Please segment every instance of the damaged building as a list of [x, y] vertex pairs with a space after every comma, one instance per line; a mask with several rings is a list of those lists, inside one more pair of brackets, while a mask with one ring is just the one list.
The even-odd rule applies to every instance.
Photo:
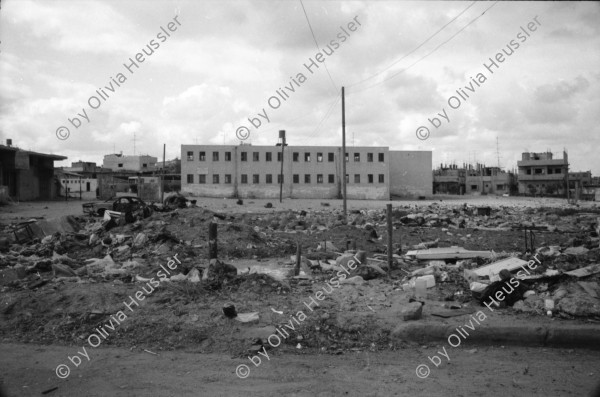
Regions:
[[55, 183], [54, 166], [54, 161], [58, 161], [67, 159], [67, 157], [58, 155], [41, 153], [23, 150], [13, 146], [10, 138], [5, 145], [0, 145], [0, 183], [2, 196], [9, 197], [14, 200], [20, 201], [39, 200], [50, 200], [57, 197], [58, 189], [57, 183]]
[[522, 160], [517, 162], [518, 168], [518, 190], [519, 194], [543, 195], [566, 195], [566, 191], [568, 171], [568, 156], [565, 150], [563, 153], [563, 159], [558, 159], [554, 158], [553, 153], [548, 151], [541, 153], [522, 153]]

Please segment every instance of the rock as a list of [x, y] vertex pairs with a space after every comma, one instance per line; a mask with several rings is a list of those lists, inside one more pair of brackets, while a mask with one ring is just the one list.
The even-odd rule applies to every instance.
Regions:
[[52, 268], [54, 272], [54, 276], [57, 277], [75, 277], [77, 276], [74, 270], [67, 265], [63, 264], [52, 264]]
[[138, 233], [135, 237], [133, 241], [133, 246], [136, 247], [140, 247], [144, 245], [148, 240], [148, 238], [146, 234], [144, 233]]
[[582, 255], [586, 255], [589, 250], [586, 248], [582, 246], [578, 246], [580, 247], [570, 247], [564, 250], [563, 254], [570, 255], [577, 255], [575, 256]]
[[360, 285], [364, 284], [365, 280], [360, 276], [354, 276], [340, 281], [341, 284], [347, 284]]
[[558, 304], [558, 309], [563, 312], [576, 317], [589, 317], [600, 316], [600, 300], [592, 297], [584, 291], [576, 291], [560, 300]]
[[422, 315], [422, 308], [423, 304], [419, 302], [412, 302], [402, 308], [401, 315], [404, 321], [419, 320]]

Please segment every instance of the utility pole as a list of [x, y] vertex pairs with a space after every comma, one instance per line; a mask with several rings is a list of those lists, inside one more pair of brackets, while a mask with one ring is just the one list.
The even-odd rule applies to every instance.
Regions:
[[163, 144], [163, 163], [161, 179], [161, 203], [164, 203], [164, 186], [165, 168], [165, 158], [166, 148], [166, 144]]
[[282, 203], [283, 178], [284, 156], [284, 148], [286, 145], [285, 130], [280, 130], [279, 133], [279, 137], [282, 141], [281, 142], [281, 156], [280, 177], [280, 203]]
[[346, 182], [346, 147], [345, 124], [345, 94], [344, 87], [342, 87], [342, 140], [342, 183], [343, 205], [343, 212], [344, 222], [347, 222], [347, 217]]

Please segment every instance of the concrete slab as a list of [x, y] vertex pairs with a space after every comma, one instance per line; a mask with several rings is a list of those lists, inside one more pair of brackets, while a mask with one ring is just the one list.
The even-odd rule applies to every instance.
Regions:
[[505, 269], [511, 271], [521, 268], [523, 266], [527, 265], [528, 262], [515, 257], [511, 257], [486, 265], [482, 266], [473, 270], [474, 273], [481, 277], [489, 276], [491, 281], [497, 281], [500, 279], [499, 274], [501, 270]]
[[414, 250], [406, 252], [408, 256], [413, 256], [417, 259], [427, 260], [446, 259], [464, 259], [480, 257], [485, 258], [491, 258], [493, 252], [489, 251], [469, 251], [461, 247], [448, 247], [444, 248], [432, 248], [425, 250]]

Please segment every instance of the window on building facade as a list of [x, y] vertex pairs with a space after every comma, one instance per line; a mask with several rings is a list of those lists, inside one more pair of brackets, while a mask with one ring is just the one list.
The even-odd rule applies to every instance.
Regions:
[[367, 153], [367, 162], [373, 162], [373, 153]]
[[471, 185], [471, 190], [478, 190], [478, 185]]
[[293, 162], [298, 162], [299, 160], [299, 153], [297, 152], [293, 152]]
[[349, 162], [349, 153], [346, 153], [345, 156], [345, 161], [348, 162]]
[[299, 182], [299, 176], [298, 174], [294, 174], [293, 177], [293, 182], [294, 184], [298, 184]]
[[316, 156], [317, 160], [317, 162], [323, 162], [323, 153], [319, 153], [319, 151]]
[[212, 160], [215, 162], [219, 161], [219, 152], [215, 151], [213, 151], [212, 156]]
[[225, 161], [231, 161], [231, 152], [225, 152]]
[[334, 154], [333, 152], [329, 152], [328, 155], [328, 162], [334, 162]]
[[283, 183], [284, 180], [283, 175], [279, 174], [277, 176], [277, 183], [279, 184]]
[[194, 183], [194, 178], [193, 174], [187, 174], [187, 183]]
[[147, 168], [147, 163], [143, 163], [142, 166], [142, 168]]
[[309, 152], [305, 152], [304, 155], [304, 160], [305, 162], [309, 162], [311, 161], [311, 157]]
[[381, 183], [385, 183], [384, 176], [384, 174], [379, 174], [378, 177], [378, 182]]
[[194, 159], [193, 151], [187, 151], [187, 161], [193, 161]]
[[253, 152], [253, 161], [259, 161], [259, 152]]
[[242, 152], [240, 153], [241, 155], [241, 161], [247, 161], [247, 152]]
[[309, 174], [305, 174], [304, 179], [304, 183], [309, 184], [311, 183], [311, 175]]
[[259, 184], [259, 174], [253, 174], [253, 184]]
[[214, 174], [213, 177], [213, 184], [218, 184], [220, 183], [219, 179], [219, 175], [218, 174]]
[[118, 168], [123, 168], [123, 163], [119, 163], [118, 166]]
[[272, 153], [270, 152], [266, 152], [265, 157], [265, 161], [270, 162], [272, 161]]
[[496, 186], [496, 189], [499, 190], [504, 190], [504, 185], [500, 184]]
[[266, 177], [266, 184], [272, 184], [272, 174], [267, 174]]
[[360, 174], [355, 174], [354, 177], [354, 183], [358, 183], [356, 184], [360, 183]]
[[374, 184], [374, 179], [373, 174], [368, 174], [368, 183], [372, 184], [373, 182]]
[[346, 174], [346, 184], [349, 184], [350, 183], [349, 174]]
[[384, 153], [378, 153], [378, 161], [380, 162], [384, 162]]
[[282, 154], [281, 152], [277, 152], [277, 161], [280, 162], [282, 161]]
[[200, 174], [199, 177], [199, 182], [197, 183], [201, 184], [205, 184], [206, 182], [206, 175], [202, 174]]
[[317, 182], [318, 184], [322, 184], [323, 182], [323, 174], [317, 174]]
[[231, 174], [225, 174], [224, 179], [224, 183], [227, 184], [231, 184], [232, 182]]
[[206, 159], [206, 155], [204, 151], [200, 151], [199, 154], [199, 161], [205, 161]]
[[360, 162], [360, 153], [354, 153], [354, 162]]
[[246, 174], [242, 174], [241, 177], [241, 183], [243, 184], [247, 184], [248, 182], [248, 175]]
[[335, 175], [333, 174], [329, 174], [328, 177], [328, 183], [332, 184], [335, 183]]

